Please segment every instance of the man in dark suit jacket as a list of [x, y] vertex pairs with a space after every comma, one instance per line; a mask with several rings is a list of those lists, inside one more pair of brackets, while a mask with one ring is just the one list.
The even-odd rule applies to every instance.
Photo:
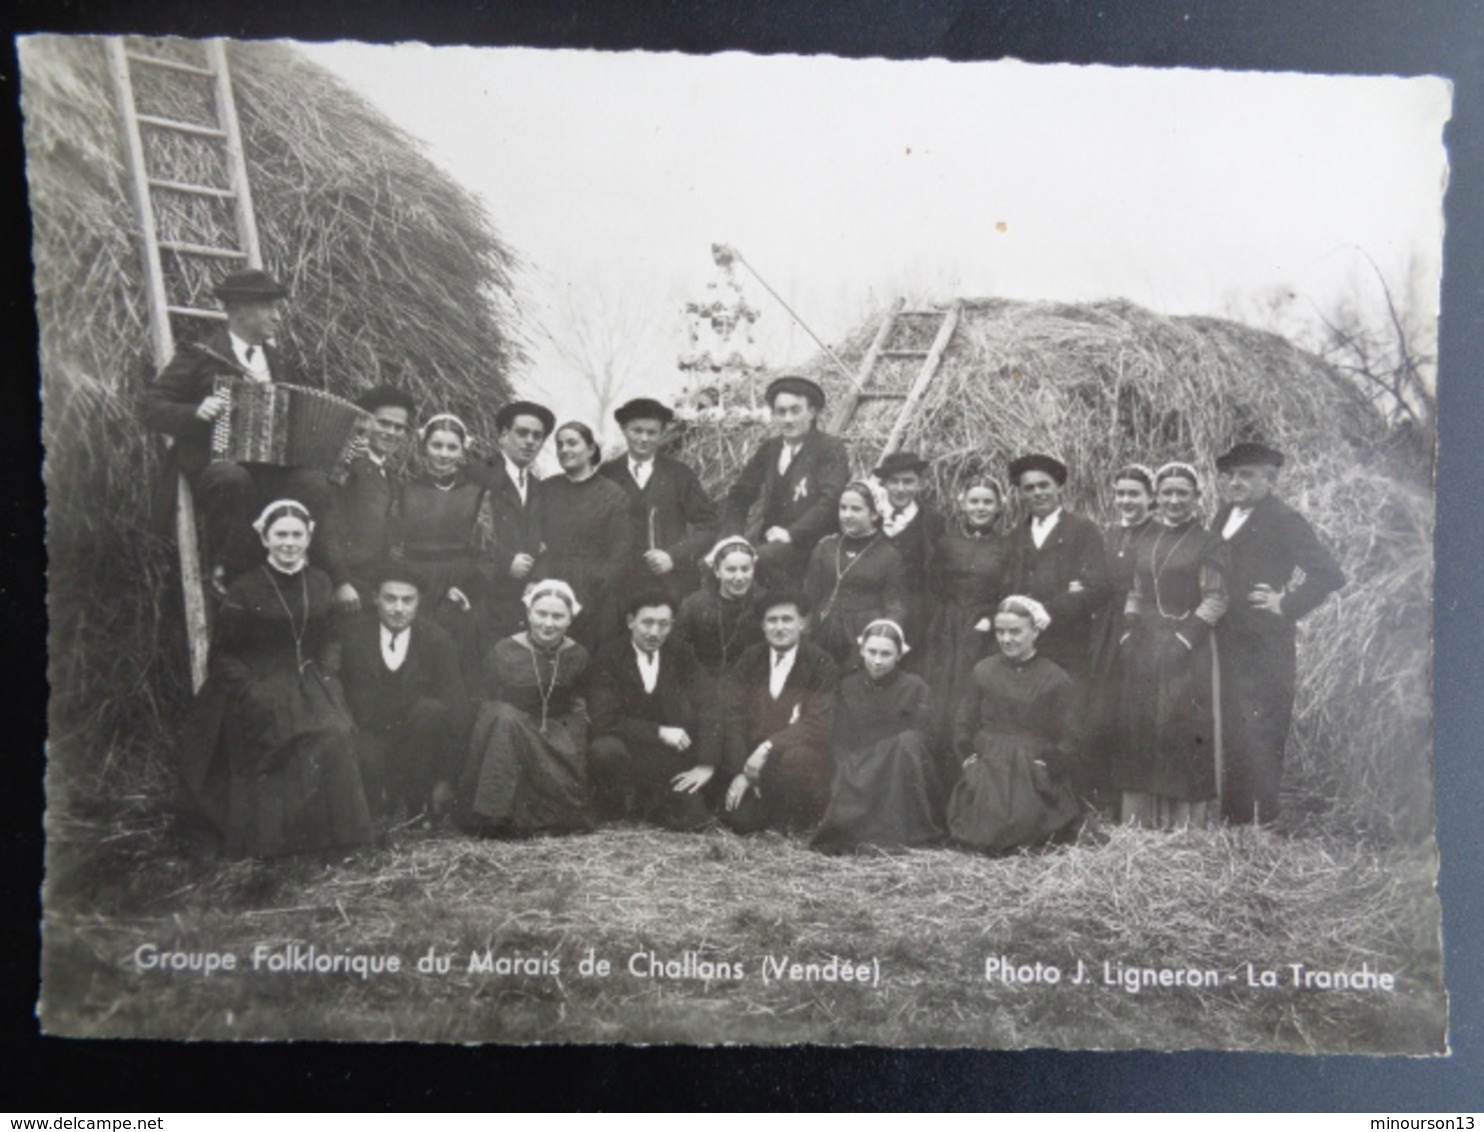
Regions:
[[262, 563], [263, 549], [249, 524], [264, 505], [282, 497], [301, 502], [312, 514], [318, 529], [312, 559], [340, 587], [348, 578], [339, 557], [330, 483], [323, 473], [306, 469], [211, 460], [213, 423], [228, 408], [228, 399], [213, 392], [215, 378], [225, 376], [263, 382], [296, 383], [296, 375], [272, 342], [280, 326], [287, 289], [263, 271], [249, 270], [226, 276], [213, 291], [226, 311], [227, 323], [201, 343], [185, 343], [145, 391], [140, 411], [147, 426], [174, 438], [168, 469], [186, 476], [203, 511], [211, 580], [222, 593], [228, 580]]
[[392, 462], [406, 442], [415, 414], [415, 401], [405, 389], [381, 384], [358, 396], [357, 405], [372, 416], [364, 449], [354, 456], [334, 485], [334, 504], [338, 515], [342, 557], [353, 593], [339, 603], [344, 611], [353, 612], [372, 603], [375, 576], [382, 563], [387, 560], [391, 548], [393, 511], [398, 494], [399, 475]]
[[1277, 815], [1285, 747], [1291, 721], [1296, 675], [1295, 624], [1346, 583], [1342, 570], [1302, 516], [1271, 494], [1284, 455], [1266, 445], [1242, 442], [1217, 459], [1218, 479], [1225, 502], [1212, 524], [1230, 550], [1229, 608], [1215, 629], [1220, 662], [1224, 772], [1222, 791], [1223, 818], [1232, 823], [1272, 822]]
[[341, 676], [347, 700], [358, 728], [358, 749], [364, 787], [373, 814], [404, 812], [435, 815], [448, 808], [469, 721], [469, 710], [455, 644], [449, 634], [433, 621], [416, 619], [425, 583], [414, 568], [391, 563], [377, 575], [373, 599], [374, 615], [358, 615], [347, 624], [341, 651]]
[[699, 560], [716, 539], [717, 511], [692, 468], [676, 459], [656, 454], [665, 429], [673, 419], [672, 410], [655, 400], [642, 398], [626, 402], [614, 414], [624, 433], [629, 452], [603, 465], [599, 472], [623, 489], [630, 500], [630, 545], [634, 548], [632, 560], [626, 564], [624, 586], [642, 590], [660, 584], [677, 604], [700, 586]]
[[520, 631], [525, 625], [526, 612], [521, 599], [527, 584], [540, 580], [531, 574], [543, 549], [541, 492], [540, 481], [531, 467], [555, 425], [555, 416], [547, 407], [528, 401], [516, 401], [503, 406], [496, 415], [496, 441], [499, 452], [470, 473], [489, 489], [493, 530], [490, 595], [482, 613], [485, 639], [491, 643]]
[[1038, 637], [1037, 650], [1070, 675], [1084, 694], [1089, 665], [1092, 616], [1105, 605], [1111, 593], [1101, 532], [1095, 524], [1062, 508], [1062, 494], [1068, 475], [1066, 466], [1051, 456], [1036, 454], [1021, 457], [1009, 465], [1010, 480], [1029, 513], [1013, 534], [1004, 580], [1004, 594], [1029, 596], [1043, 605], [1051, 617], [1050, 626]]
[[[726, 496], [722, 534], [747, 534], [759, 549], [758, 566], [760, 582], [770, 589], [792, 588], [800, 582], [812, 551], [821, 538], [837, 529], [839, 496], [851, 478], [848, 456], [843, 442], [816, 429], [817, 418], [825, 403], [824, 391], [814, 382], [800, 376], [784, 376], [770, 383], [765, 394], [779, 434], [765, 441], [749, 460]], [[760, 500], [760, 520], [749, 526], [749, 509]]]
[[765, 643], [747, 648], [726, 680], [728, 713], [723, 764], [729, 783], [725, 798], [726, 820], [739, 834], [769, 828], [801, 831], [819, 823], [828, 804], [834, 770], [830, 747], [833, 718], [833, 695], [839, 674], [831, 655], [802, 638], [809, 611], [806, 599], [795, 593], [781, 593], [767, 597], [762, 613]]
[[700, 724], [701, 670], [689, 646], [671, 639], [677, 606], [663, 589], [637, 592], [628, 602], [625, 613], [629, 636], [610, 641], [597, 651], [588, 672], [588, 708], [592, 720], [589, 765], [599, 815], [610, 817], [633, 816], [673, 830], [699, 830], [710, 823], [706, 789], [712, 782], [720, 753]]

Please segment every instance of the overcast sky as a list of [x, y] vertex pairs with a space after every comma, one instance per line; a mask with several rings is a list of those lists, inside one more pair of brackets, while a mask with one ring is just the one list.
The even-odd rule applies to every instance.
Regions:
[[[819, 58], [626, 54], [334, 44], [304, 48], [428, 146], [431, 157], [484, 200], [498, 229], [529, 264], [520, 288], [532, 313], [559, 331], [567, 311], [601, 295], [639, 305], [653, 331], [640, 346], [657, 387], [672, 387], [685, 329], [677, 307], [712, 279], [711, 243], [731, 243], [830, 342], [901, 291], [918, 298], [993, 295], [1078, 301], [1118, 296], [1169, 313], [1227, 314], [1280, 286], [1296, 293], [1288, 318], [1302, 321], [1352, 296], [1380, 303], [1370, 257], [1404, 302], [1437, 311], [1446, 159], [1441, 140], [1451, 92], [1442, 80]], [[759, 287], [749, 282], [767, 361], [779, 364], [812, 353], [813, 345]], [[540, 343], [526, 385], [574, 414], [585, 408], [559, 355]]]

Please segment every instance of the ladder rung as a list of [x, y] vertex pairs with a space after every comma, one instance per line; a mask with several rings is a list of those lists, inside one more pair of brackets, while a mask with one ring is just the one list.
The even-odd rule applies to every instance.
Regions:
[[224, 311], [178, 306], [167, 306], [166, 309], [168, 314], [219, 321], [226, 321], [228, 317]]
[[875, 392], [867, 391], [859, 394], [858, 401], [904, 401], [908, 394], [901, 392]]
[[930, 309], [904, 310], [898, 312], [898, 317], [931, 317], [942, 318], [947, 313], [943, 311]]
[[171, 240], [161, 240], [157, 242], [162, 249], [167, 249], [178, 253], [228, 259], [247, 259], [246, 253], [238, 250]]
[[922, 359], [928, 356], [929, 351], [923, 350], [884, 350], [879, 353], [878, 357], [892, 359]]
[[150, 179], [149, 184], [152, 188], [161, 189], [170, 191], [228, 199], [235, 198], [236, 194], [233, 190], [175, 181], [156, 179]]
[[210, 77], [214, 77], [215, 72], [209, 68], [156, 56], [131, 51], [126, 53], [131, 61], [147, 65], [179, 72]]
[[217, 138], [226, 138], [226, 132], [218, 128], [205, 126], [152, 115], [139, 114], [135, 116], [140, 124], [201, 136]]

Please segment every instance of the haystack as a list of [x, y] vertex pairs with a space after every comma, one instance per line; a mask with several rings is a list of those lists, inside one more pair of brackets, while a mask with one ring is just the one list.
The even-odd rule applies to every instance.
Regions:
[[[1279, 492], [1310, 520], [1341, 561], [1350, 583], [1301, 625], [1297, 713], [1289, 749], [1287, 810], [1299, 825], [1321, 824], [1333, 831], [1411, 838], [1431, 831], [1431, 701], [1429, 684], [1433, 513], [1429, 468], [1345, 376], [1278, 336], [1219, 319], [1165, 317], [1122, 301], [1080, 305], [984, 300], [969, 302], [942, 365], [906, 432], [903, 446], [931, 459], [932, 493], [947, 506], [967, 469], [986, 466], [1003, 476], [1007, 460], [1029, 450], [1055, 453], [1071, 467], [1067, 505], [1106, 522], [1112, 518], [1110, 472], [1130, 460], [1152, 465], [1178, 458], [1214, 474], [1214, 457], [1237, 440], [1261, 439], [1289, 453]], [[691, 424], [679, 442], [715, 495], [724, 492], [764, 426]], [[857, 471], [872, 467], [900, 403], [879, 402], [864, 409], [846, 435]], [[823, 356], [801, 369], [824, 384], [836, 404], [850, 387], [847, 378]], [[835, 349], [848, 368], [857, 368], [880, 323], [877, 317]], [[911, 380], [910, 363], [891, 378], [904, 388]], [[1209, 483], [1205, 501], [1208, 519], [1218, 503]]]
[[[158, 363], [151, 357], [146, 300], [119, 120], [101, 39], [38, 37], [20, 42], [41, 348], [49, 528], [53, 755], [86, 751], [76, 768], [95, 771], [126, 749], [161, 750], [188, 689], [168, 508], [155, 489], [164, 447], [139, 424], [135, 403]], [[414, 141], [336, 79], [283, 44], [235, 43], [229, 54], [265, 266], [293, 288], [283, 345], [301, 360], [309, 378], [343, 394], [383, 381], [402, 383], [430, 410], [452, 409], [487, 436], [494, 409], [509, 395], [511, 370], [524, 356], [514, 328], [513, 274], [517, 264], [478, 202], [433, 164]], [[140, 88], [141, 108], [202, 121], [198, 108], [170, 106], [170, 91]], [[157, 40], [148, 50], [169, 56], [197, 45]], [[218, 236], [202, 222], [183, 237], [210, 244]]]

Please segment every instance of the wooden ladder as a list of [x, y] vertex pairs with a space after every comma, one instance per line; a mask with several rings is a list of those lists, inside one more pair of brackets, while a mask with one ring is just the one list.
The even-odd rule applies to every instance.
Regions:
[[[830, 432], [840, 435], [850, 429], [863, 405], [882, 402], [902, 402], [877, 459], [898, 451], [919, 404], [936, 374], [961, 317], [962, 303], [956, 300], [947, 310], [907, 310], [903, 299], [898, 298], [888, 311], [862, 360], [852, 391], [841, 403], [831, 422]], [[911, 385], [905, 391], [884, 389], [871, 385], [883, 362], [912, 362], [920, 363]], [[925, 325], [937, 325], [931, 344], [924, 349], [918, 344], [893, 344], [894, 336], [920, 340]]]
[[[178, 270], [167, 276], [166, 263], [179, 268], [189, 261], [237, 269], [261, 267], [261, 254], [224, 40], [216, 39], [200, 44], [175, 39], [153, 47], [126, 37], [107, 37], [106, 46], [119, 109], [147, 292], [155, 368], [167, 364], [175, 350], [177, 323], [186, 326], [225, 321], [226, 313], [206, 306], [206, 272]], [[193, 688], [199, 688], [206, 678], [209, 635], [193, 497], [184, 476], [178, 483], [176, 525]], [[210, 88], [211, 120], [197, 121], [139, 111], [135, 88], [147, 74], [156, 89], [171, 82]], [[172, 207], [193, 201], [206, 207], [230, 208], [234, 240], [230, 246], [159, 235]], [[152, 162], [147, 138], [173, 136], [213, 149], [226, 184], [214, 184], [170, 168], [171, 145], [162, 146]]]

